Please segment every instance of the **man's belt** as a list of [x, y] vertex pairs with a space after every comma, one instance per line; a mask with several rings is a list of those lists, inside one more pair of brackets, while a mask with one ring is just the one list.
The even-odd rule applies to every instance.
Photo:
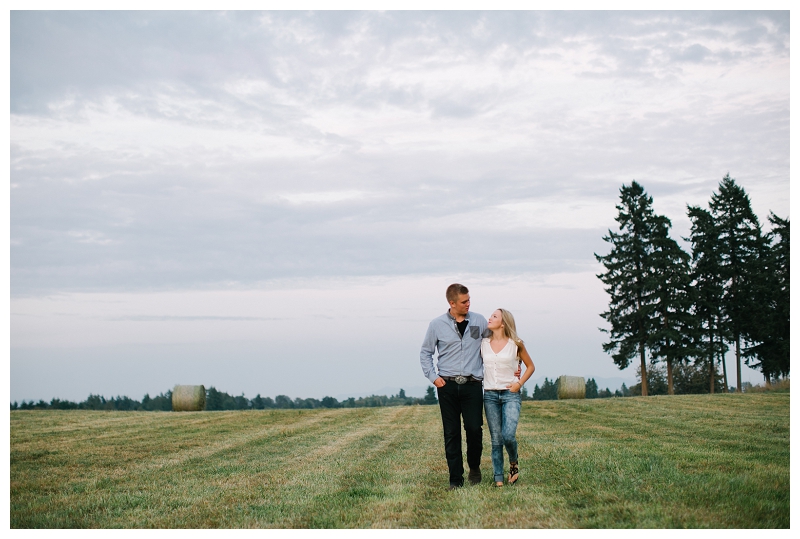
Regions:
[[457, 376], [453, 377], [449, 376], [441, 376], [444, 380], [449, 381], [453, 381], [460, 385], [464, 384], [468, 382], [482, 382], [482, 379], [475, 378], [474, 376]]

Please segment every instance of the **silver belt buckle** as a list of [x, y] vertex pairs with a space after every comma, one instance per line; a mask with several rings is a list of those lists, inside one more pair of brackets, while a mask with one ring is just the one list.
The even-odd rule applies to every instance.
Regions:
[[461, 385], [465, 384], [468, 380], [468, 378], [464, 376], [458, 375], [460, 376], [456, 376], [454, 379], [457, 384]]

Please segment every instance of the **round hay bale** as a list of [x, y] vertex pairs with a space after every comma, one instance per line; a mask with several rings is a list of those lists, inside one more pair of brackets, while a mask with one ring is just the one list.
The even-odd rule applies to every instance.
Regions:
[[586, 394], [585, 381], [583, 377], [579, 377], [562, 375], [557, 379], [557, 393], [558, 399], [584, 399]]
[[206, 391], [203, 385], [176, 385], [172, 393], [172, 411], [201, 411], [205, 409], [206, 399]]

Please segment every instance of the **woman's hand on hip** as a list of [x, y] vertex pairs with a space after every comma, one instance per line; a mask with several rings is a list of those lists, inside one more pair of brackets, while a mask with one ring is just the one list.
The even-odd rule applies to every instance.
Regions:
[[516, 393], [520, 391], [522, 386], [520, 383], [515, 381], [510, 384], [506, 386], [512, 393]]

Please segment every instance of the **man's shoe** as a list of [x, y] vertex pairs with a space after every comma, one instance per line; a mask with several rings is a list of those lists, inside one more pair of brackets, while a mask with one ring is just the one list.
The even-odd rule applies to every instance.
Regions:
[[452, 491], [460, 488], [464, 485], [460, 484], [451, 484], [447, 489], [447, 491]]
[[480, 469], [471, 469], [468, 475], [468, 479], [471, 485], [476, 485], [481, 483], [482, 477]]

